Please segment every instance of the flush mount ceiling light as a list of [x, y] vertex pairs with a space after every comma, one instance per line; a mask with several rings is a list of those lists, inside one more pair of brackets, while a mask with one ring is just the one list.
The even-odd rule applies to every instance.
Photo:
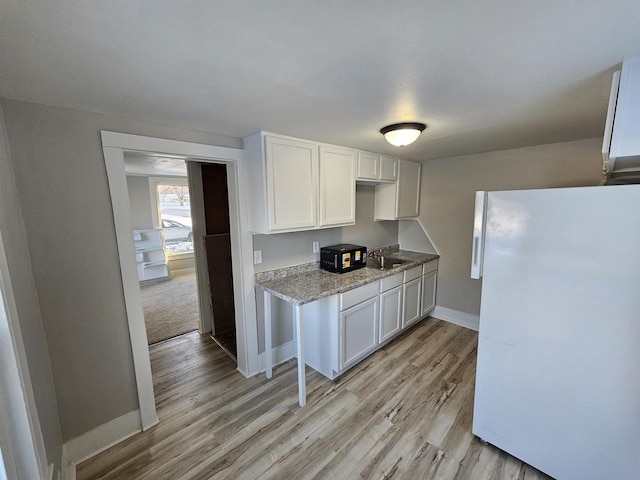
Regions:
[[381, 129], [380, 132], [391, 145], [402, 147], [408, 145], [414, 142], [425, 129], [427, 125], [420, 123], [411, 122], [407, 123], [400, 123], [387, 126]]

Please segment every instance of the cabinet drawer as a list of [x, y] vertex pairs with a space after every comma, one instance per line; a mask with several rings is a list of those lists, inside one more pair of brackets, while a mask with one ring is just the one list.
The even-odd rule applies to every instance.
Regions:
[[380, 280], [380, 293], [385, 292], [395, 287], [402, 285], [403, 281], [403, 272], [399, 273], [389, 277], [384, 278]]
[[378, 295], [379, 291], [379, 281], [374, 282], [344, 293], [340, 294], [340, 310], [345, 310], [351, 307]]
[[410, 282], [411, 281], [422, 276], [422, 265], [420, 265], [405, 271], [404, 274], [404, 283]]
[[437, 270], [438, 266], [438, 260], [436, 259], [431, 261], [424, 264], [423, 265], [423, 275], [425, 275], [432, 272]]
[[340, 294], [340, 310], [345, 310], [376, 296], [380, 291], [380, 280], [348, 291]]

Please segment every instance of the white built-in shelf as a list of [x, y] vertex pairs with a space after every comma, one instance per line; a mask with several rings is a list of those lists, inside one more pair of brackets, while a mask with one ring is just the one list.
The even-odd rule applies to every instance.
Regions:
[[133, 230], [134, 245], [136, 257], [138, 276], [140, 282], [164, 279], [169, 277], [169, 268], [166, 259], [163, 233], [161, 229]]

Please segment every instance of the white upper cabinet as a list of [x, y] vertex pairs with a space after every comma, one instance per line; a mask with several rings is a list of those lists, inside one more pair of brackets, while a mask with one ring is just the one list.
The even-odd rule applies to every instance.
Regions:
[[380, 172], [380, 155], [368, 152], [358, 151], [357, 168], [357, 180], [374, 181], [379, 180]]
[[318, 174], [317, 145], [312, 143], [269, 136], [265, 136], [266, 154], [267, 191], [269, 206], [269, 227], [271, 231], [312, 228], [317, 224], [317, 196]]
[[380, 174], [379, 179], [386, 181], [396, 181], [398, 173], [398, 160], [397, 158], [380, 155]]
[[320, 216], [319, 227], [328, 226], [351, 225], [355, 224], [356, 157], [356, 151], [341, 147], [321, 145], [319, 152], [320, 192]]
[[245, 171], [249, 186], [249, 225], [252, 232], [265, 234], [308, 230], [355, 224], [355, 181], [357, 151], [346, 148], [319, 144], [314, 142], [262, 132], [244, 138], [245, 163], [241, 167]]
[[625, 176], [633, 175], [638, 176], [640, 171], [640, 57], [624, 60], [621, 72], [614, 75], [609, 107], [604, 135], [603, 152], [605, 172]]
[[421, 185], [421, 165], [420, 163], [399, 159], [397, 162], [397, 179], [396, 183], [375, 185], [375, 220], [395, 220], [405, 218], [416, 218], [419, 214], [420, 187]]
[[355, 225], [356, 180], [375, 184], [375, 220], [393, 220], [418, 217], [419, 211], [421, 163], [414, 162], [338, 146], [330, 145], [264, 132], [259, 132], [244, 138], [245, 161], [238, 167], [242, 176], [246, 176], [248, 183], [249, 228], [252, 232], [263, 234], [291, 232], [351, 225]]
[[272, 233], [305, 230], [317, 228], [318, 222], [318, 144], [311, 142], [259, 132], [244, 139], [246, 165], [244, 165], [249, 185], [249, 222], [251, 231], [258, 233]]
[[398, 193], [397, 218], [417, 217], [419, 213], [420, 185], [421, 179], [421, 163], [400, 160], [398, 166]]
[[366, 183], [379, 183], [396, 181], [398, 170], [398, 159], [393, 157], [386, 156], [368, 152], [359, 151], [357, 162], [357, 180]]

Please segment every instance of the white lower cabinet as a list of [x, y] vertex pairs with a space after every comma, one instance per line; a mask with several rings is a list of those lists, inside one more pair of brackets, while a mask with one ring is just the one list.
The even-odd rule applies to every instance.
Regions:
[[389, 340], [401, 331], [402, 325], [403, 291], [404, 273], [402, 272], [380, 280], [380, 331], [379, 340], [381, 344]]
[[383, 343], [390, 339], [402, 330], [402, 309], [403, 287], [399, 286], [380, 294], [380, 329], [379, 342]]
[[340, 363], [339, 367], [341, 371], [348, 368], [356, 363], [370, 352], [376, 349], [378, 342], [378, 314], [379, 300], [377, 296], [344, 311], [340, 312]]
[[423, 264], [422, 275], [422, 287], [421, 310], [421, 316], [424, 317], [435, 308], [436, 300], [436, 289], [437, 277], [438, 259]]
[[326, 297], [303, 306], [304, 321], [303, 326], [305, 361], [307, 365], [333, 380], [399, 334], [402, 330], [418, 321], [433, 308], [435, 296], [435, 283], [437, 272], [437, 260], [410, 269], [343, 293]]
[[403, 284], [403, 294], [404, 302], [402, 324], [403, 329], [414, 323], [421, 318], [421, 295], [422, 277], [420, 277]]
[[435, 302], [436, 284], [437, 272], [435, 271], [422, 276], [422, 300], [421, 317], [423, 317], [435, 308]]

